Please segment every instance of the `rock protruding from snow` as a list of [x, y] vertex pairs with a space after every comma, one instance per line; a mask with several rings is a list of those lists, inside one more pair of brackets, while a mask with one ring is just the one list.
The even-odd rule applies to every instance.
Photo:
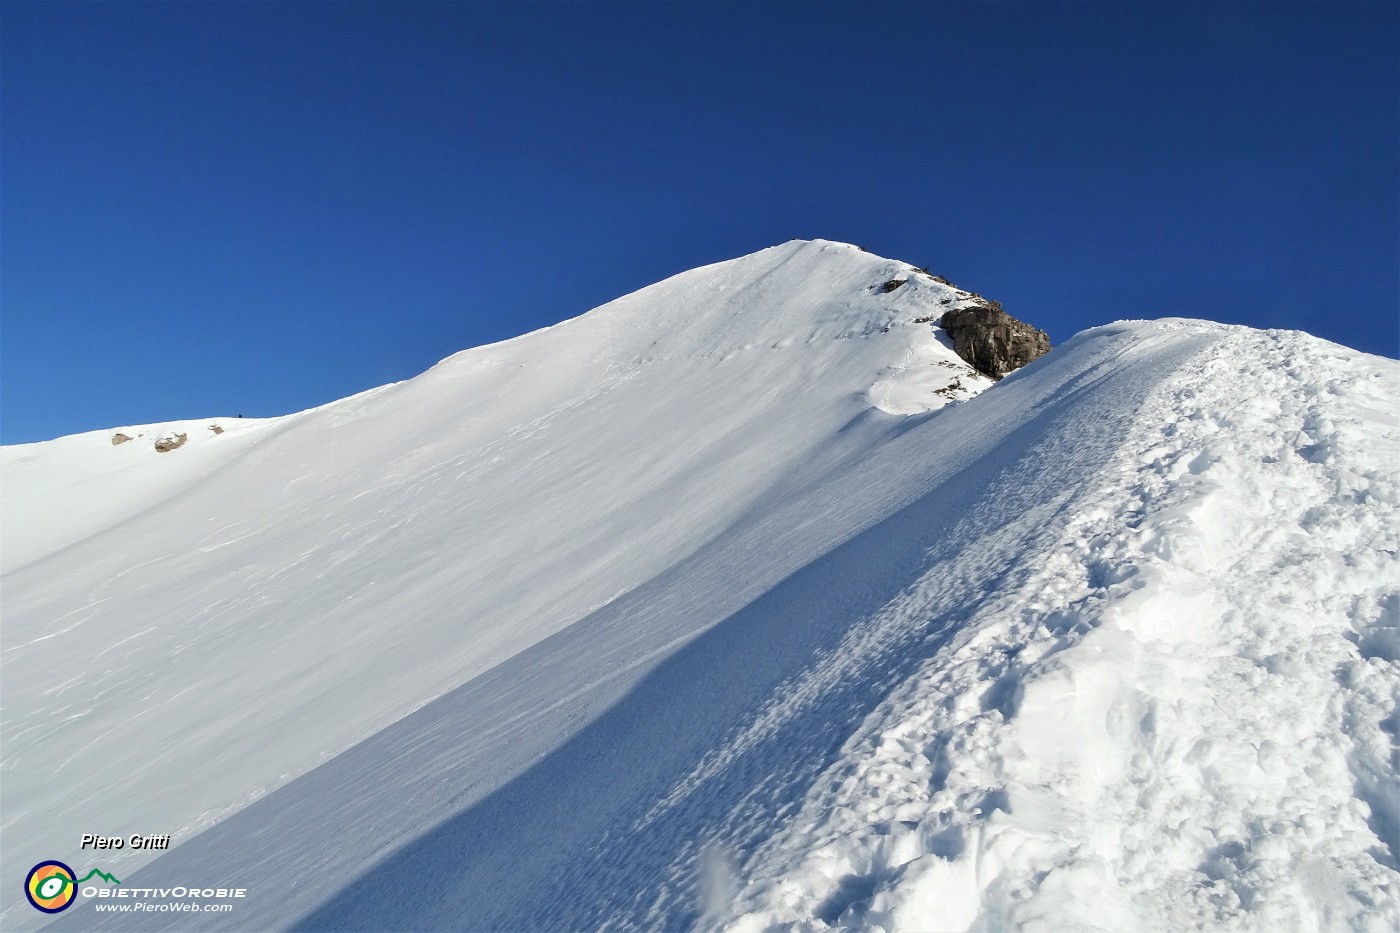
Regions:
[[123, 433], [118, 432], [112, 436], [111, 443], [114, 447], [132, 440], [133, 438]]
[[158, 453], [170, 452], [184, 445], [188, 439], [187, 433], [176, 433], [161, 437], [154, 443], [154, 448]]
[[994, 301], [948, 311], [941, 317], [939, 325], [953, 341], [956, 353], [982, 374], [998, 380], [1045, 354], [1051, 349], [1048, 334], [1009, 315]]

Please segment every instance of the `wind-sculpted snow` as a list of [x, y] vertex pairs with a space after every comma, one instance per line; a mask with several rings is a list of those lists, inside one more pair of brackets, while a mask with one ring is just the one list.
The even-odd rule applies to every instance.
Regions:
[[[227, 876], [257, 892], [243, 912], [199, 927], [323, 929], [864, 928], [908, 929], [1277, 927], [1386, 927], [1397, 915], [1390, 742], [1395, 720], [1395, 477], [1394, 366], [1307, 338], [1184, 322], [1110, 326], [1087, 334], [973, 402], [913, 422], [859, 421], [840, 436], [849, 446], [807, 487], [768, 501], [683, 562], [251, 806], [136, 874], [130, 885]], [[80, 913], [65, 925], [101, 928], [101, 915]], [[405, 906], [406, 882], [430, 895]]]
[[[13, 878], [44, 858], [76, 858], [81, 835], [171, 834], [177, 846], [210, 825], [675, 566], [726, 532], [859, 454], [869, 440], [900, 422], [874, 412], [873, 385], [906, 412], [928, 412], [984, 388], [926, 321], [969, 296], [909, 267], [835, 242], [796, 242], [681, 274], [550, 329], [455, 355], [417, 378], [294, 415], [267, 420], [215, 419], [119, 429], [136, 440], [113, 446], [114, 429], [0, 450], [4, 620], [0, 675], [4, 693], [0, 878]], [[0, 926], [34, 922], [17, 882], [0, 884]], [[152, 856], [128, 848], [105, 856], [120, 877]], [[186, 433], [189, 443], [159, 454], [151, 440], [167, 432]], [[895, 274], [910, 280], [893, 294], [878, 289]]]
[[[229, 602], [223, 625], [297, 619], [327, 644], [314, 659], [289, 665], [279, 652], [304, 645], [290, 636], [245, 657], [206, 619], [177, 644], [196, 659], [206, 638], [224, 654], [195, 673], [253, 680], [230, 692], [252, 707], [210, 721], [207, 708], [168, 718], [138, 746], [151, 781], [192, 770], [171, 811], [209, 806], [242, 785], [258, 789], [221, 821], [121, 879], [128, 888], [191, 883], [246, 886], [250, 896], [230, 914], [97, 914], [89, 902], [59, 917], [56, 929], [560, 930], [621, 929], [1392, 929], [1400, 918], [1395, 746], [1400, 692], [1400, 429], [1395, 412], [1400, 366], [1303, 336], [1184, 321], [1118, 324], [1089, 331], [972, 400], [945, 408], [928, 373], [948, 349], [913, 322], [953, 293], [848, 246], [796, 244], [674, 278], [561, 327], [459, 358], [362, 402], [319, 410], [207, 480], [315, 461], [331, 443], [349, 465], [289, 498], [258, 498], [247, 513], [279, 516], [254, 532], [242, 555], [284, 603]], [[20, 580], [96, 555], [100, 536], [22, 568]], [[161, 813], [133, 780], [111, 797], [122, 819]], [[171, 566], [119, 577], [129, 612]], [[330, 541], [279, 575], [262, 562], [329, 533]], [[61, 817], [92, 819], [67, 789], [52, 791]], [[223, 741], [222, 775], [198, 763]], [[177, 732], [191, 722], [213, 723], [210, 739]], [[542, 346], [556, 350], [554, 369], [529, 362]], [[488, 411], [468, 404], [492, 386]], [[895, 271], [911, 282], [881, 292]], [[170, 689], [154, 679], [135, 697]]]

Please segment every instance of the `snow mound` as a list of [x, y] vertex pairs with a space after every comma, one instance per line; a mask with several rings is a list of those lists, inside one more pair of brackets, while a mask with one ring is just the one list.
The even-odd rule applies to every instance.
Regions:
[[992, 381], [955, 357], [949, 360], [946, 346], [938, 340], [938, 334], [931, 330], [912, 341], [901, 361], [883, 372], [867, 393], [871, 406], [885, 413], [904, 416], [935, 411], [950, 403], [967, 399], [990, 387]]

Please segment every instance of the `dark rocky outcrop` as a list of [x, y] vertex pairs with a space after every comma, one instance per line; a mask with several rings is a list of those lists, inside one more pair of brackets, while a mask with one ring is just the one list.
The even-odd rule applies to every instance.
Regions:
[[945, 312], [938, 324], [950, 337], [959, 356], [980, 373], [997, 380], [1045, 354], [1052, 348], [1046, 333], [1010, 316], [995, 302], [980, 298], [979, 303]]
[[888, 293], [893, 291], [906, 283], [909, 279], [905, 278], [895, 278], [889, 280], [880, 286], [879, 290], [883, 293]]

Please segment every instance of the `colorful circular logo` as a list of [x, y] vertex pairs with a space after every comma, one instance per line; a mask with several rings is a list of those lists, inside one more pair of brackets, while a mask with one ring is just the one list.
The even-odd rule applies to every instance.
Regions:
[[71, 905], [77, 895], [76, 874], [70, 867], [61, 862], [50, 860], [38, 864], [30, 870], [25, 883], [25, 893], [30, 904], [38, 910], [48, 913], [58, 913]]

